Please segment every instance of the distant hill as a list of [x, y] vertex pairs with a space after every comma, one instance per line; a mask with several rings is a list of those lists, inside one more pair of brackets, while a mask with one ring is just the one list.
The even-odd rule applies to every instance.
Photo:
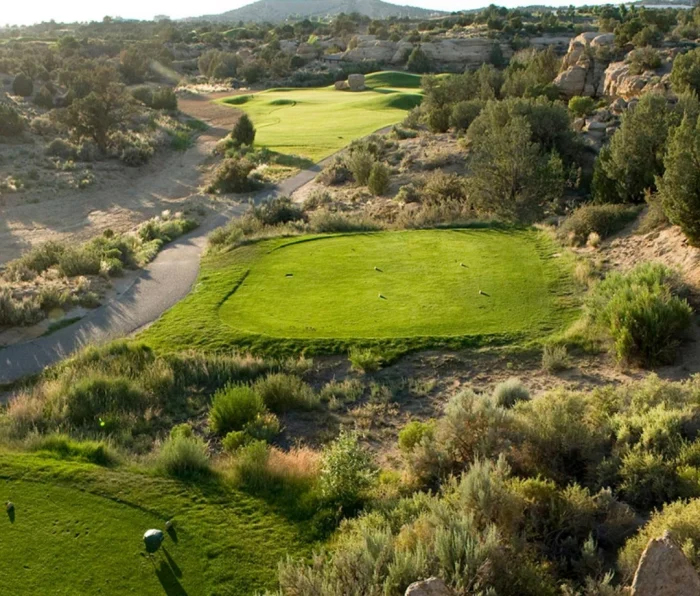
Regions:
[[217, 15], [207, 15], [197, 19], [217, 22], [232, 23], [241, 21], [246, 22], [279, 22], [291, 19], [318, 18], [331, 17], [339, 14], [356, 12], [374, 19], [381, 19], [393, 16], [401, 17], [422, 18], [444, 14], [438, 11], [409, 6], [401, 6], [378, 0], [258, 0], [257, 2]]

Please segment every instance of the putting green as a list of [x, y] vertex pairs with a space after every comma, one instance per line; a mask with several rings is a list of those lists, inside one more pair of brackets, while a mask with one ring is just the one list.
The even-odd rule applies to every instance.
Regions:
[[289, 338], [371, 338], [513, 334], [533, 333], [549, 327], [561, 303], [554, 287], [558, 272], [541, 253], [534, 232], [482, 230], [435, 230], [361, 234], [289, 241], [260, 256], [240, 285], [220, 307], [221, 321], [242, 332]]
[[[282, 154], [292, 154], [318, 161], [341, 149], [354, 140], [368, 135], [380, 129], [400, 122], [405, 118], [407, 111], [420, 104], [423, 94], [414, 86], [416, 77], [412, 75], [398, 76], [402, 73], [378, 73], [368, 78], [368, 84], [376, 87], [361, 92], [339, 91], [333, 87], [305, 89], [273, 89], [252, 95], [222, 99], [218, 102], [244, 110], [252, 119], [257, 131], [255, 144]], [[412, 86], [403, 88], [378, 86], [394, 83]]]

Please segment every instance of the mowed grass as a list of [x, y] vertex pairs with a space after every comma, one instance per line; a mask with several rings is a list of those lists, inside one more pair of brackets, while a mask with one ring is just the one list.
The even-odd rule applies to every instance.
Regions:
[[144, 333], [143, 339], [161, 349], [191, 347], [218, 349], [244, 348], [267, 353], [307, 350], [311, 352], [342, 351], [354, 345], [384, 345], [390, 349], [404, 350], [435, 346], [455, 346], [513, 343], [540, 339], [562, 328], [571, 318], [576, 308], [566, 264], [555, 254], [556, 248], [546, 236], [533, 230], [488, 229], [403, 231], [308, 237], [265, 241], [206, 259], [197, 289]]
[[[218, 102], [246, 111], [251, 118], [257, 130], [255, 145], [280, 153], [296, 155], [310, 159], [316, 162], [338, 151], [354, 140], [368, 135], [382, 128], [401, 122], [409, 110], [421, 103], [422, 95], [417, 87], [420, 78], [402, 73], [378, 73], [373, 77], [368, 77], [368, 85], [375, 87], [361, 92], [337, 91], [334, 87], [305, 89], [274, 89], [251, 95], [223, 99]], [[390, 87], [390, 83], [399, 83], [410, 87]]]
[[[277, 563], [288, 554], [306, 556], [309, 548], [296, 526], [265, 503], [242, 493], [205, 482], [191, 485], [139, 473], [104, 469], [93, 465], [53, 460], [36, 455], [1, 453], [0, 458], [0, 500], [15, 503], [14, 517], [3, 512], [0, 518], [0, 593], [70, 595], [85, 594], [194, 595], [248, 595], [275, 586]], [[165, 521], [175, 519], [174, 530], [167, 535], [162, 551], [152, 560], [144, 556], [143, 533], [150, 528], [164, 529]]]

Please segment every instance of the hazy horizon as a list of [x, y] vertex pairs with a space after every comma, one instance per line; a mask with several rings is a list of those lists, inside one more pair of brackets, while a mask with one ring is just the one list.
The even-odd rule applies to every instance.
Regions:
[[[194, 5], [189, 2], [174, 3], [170, 0], [154, 0], [147, 2], [132, 0], [123, 0], [119, 4], [119, 9], [106, 12], [104, 6], [88, 0], [67, 0], [61, 3], [40, 0], [32, 3], [15, 3], [3, 8], [0, 14], [0, 26], [11, 25], [29, 25], [52, 20], [65, 23], [78, 22], [100, 21], [104, 16], [119, 17], [127, 19], [152, 20], [156, 15], [163, 15], [175, 19], [221, 13], [250, 4], [255, 0], [202, 0]], [[490, 5], [490, 1], [426, 0], [392, 0], [393, 4], [414, 6], [433, 10], [452, 11], [480, 8]], [[572, 2], [565, 0], [535, 1], [527, 3], [516, 0], [505, 0], [496, 4], [500, 6], [512, 7], [543, 4], [554, 7], [569, 6]], [[575, 1], [574, 5], [607, 4], [612, 3], [604, 0]]]

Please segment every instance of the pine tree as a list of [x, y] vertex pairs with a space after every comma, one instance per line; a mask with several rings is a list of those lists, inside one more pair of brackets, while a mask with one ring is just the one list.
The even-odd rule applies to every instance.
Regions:
[[243, 114], [234, 127], [231, 135], [235, 145], [238, 146], [244, 145], [248, 146], [252, 146], [254, 142], [256, 134], [256, 130], [251, 120], [247, 114]]
[[663, 209], [670, 222], [680, 226], [684, 233], [693, 244], [700, 245], [700, 121], [686, 115], [681, 124], [671, 135], [664, 160], [665, 172], [658, 182]]

